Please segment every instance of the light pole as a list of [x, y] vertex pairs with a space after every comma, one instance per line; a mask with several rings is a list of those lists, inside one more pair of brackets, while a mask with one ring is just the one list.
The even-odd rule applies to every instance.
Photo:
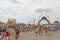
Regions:
[[35, 25], [35, 17], [34, 19], [34, 27]]

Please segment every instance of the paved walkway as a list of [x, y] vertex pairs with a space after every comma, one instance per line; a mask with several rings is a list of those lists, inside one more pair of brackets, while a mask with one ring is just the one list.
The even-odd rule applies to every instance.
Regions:
[[[22, 32], [24, 33], [20, 33], [20, 35], [19, 40], [60, 40], [60, 33], [56, 32], [51, 32], [51, 35], [49, 37], [47, 34], [47, 36], [44, 34], [40, 35], [33, 33], [35, 32], [30, 32], [26, 33]], [[11, 40], [15, 40], [13, 37]]]

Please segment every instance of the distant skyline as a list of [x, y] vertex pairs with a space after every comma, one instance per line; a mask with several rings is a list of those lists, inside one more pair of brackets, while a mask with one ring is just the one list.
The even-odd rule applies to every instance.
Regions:
[[[42, 16], [40, 15], [45, 16], [46, 16], [46, 15], [50, 17], [48, 18], [52, 23], [55, 19], [56, 21], [58, 17], [60, 22], [60, 0], [0, 0], [0, 20], [4, 22], [8, 22], [6, 21], [11, 18], [12, 19], [13, 18], [17, 20], [17, 22], [18, 22], [22, 23], [20, 22], [25, 23], [33, 23], [33, 19], [35, 18], [36, 20], [36, 24], [39, 19], [39, 16]], [[47, 12], [46, 10], [46, 9], [53, 10], [49, 12]], [[45, 11], [46, 11], [45, 13], [44, 11]], [[37, 10], [39, 11], [36, 11]], [[42, 12], [41, 13], [41, 11], [42, 11]]]

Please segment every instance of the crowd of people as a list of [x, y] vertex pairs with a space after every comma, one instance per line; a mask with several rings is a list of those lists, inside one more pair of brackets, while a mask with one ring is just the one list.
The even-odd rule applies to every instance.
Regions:
[[57, 25], [50, 25], [46, 26], [42, 25], [39, 25], [35, 30], [36, 33], [40, 35], [42, 34], [40, 33], [45, 33], [47, 36], [49, 33], [49, 36], [51, 32], [60, 31], [60, 25], [56, 26]]
[[11, 40], [10, 36], [12, 35], [12, 37], [13, 37], [17, 40], [18, 40], [19, 35], [20, 31], [20, 29], [16, 27], [17, 28], [8, 28], [6, 27], [2, 28], [1, 26], [0, 31], [0, 40]]
[[[27, 27], [18, 27], [12, 28], [4, 27], [0, 27], [0, 40], [11, 40], [10, 36], [14, 37], [16, 40], [20, 39], [19, 38], [19, 35], [21, 31], [24, 32], [28, 32], [29, 30], [30, 29]], [[31, 28], [33, 29], [29, 28], [32, 29], [30, 31], [32, 31], [33, 30], [35, 33], [41, 35], [43, 33], [45, 33], [47, 36], [49, 34], [50, 36], [50, 32], [53, 31], [53, 32], [58, 31], [60, 30], [60, 26], [52, 25], [44, 26], [46, 25], [38, 25], [38, 26]], [[34, 30], [34, 28], [35, 28], [35, 29]]]

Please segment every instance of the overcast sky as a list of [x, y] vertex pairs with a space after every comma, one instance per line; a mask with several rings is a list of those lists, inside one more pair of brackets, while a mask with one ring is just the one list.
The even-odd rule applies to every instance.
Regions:
[[[41, 14], [42, 16], [46, 16], [46, 15], [50, 17], [48, 18], [52, 23], [52, 21], [57, 19], [58, 16], [60, 20], [60, 0], [0, 0], [0, 20], [6, 22], [7, 22], [8, 17], [9, 18], [13, 18], [17, 20], [18, 22], [22, 22], [27, 23], [27, 22], [31, 23], [31, 20], [32, 22], [35, 17], [36, 21], [39, 20], [39, 15], [41, 19]], [[41, 11], [42, 9], [42, 13]], [[48, 11], [49, 10], [51, 11]]]

